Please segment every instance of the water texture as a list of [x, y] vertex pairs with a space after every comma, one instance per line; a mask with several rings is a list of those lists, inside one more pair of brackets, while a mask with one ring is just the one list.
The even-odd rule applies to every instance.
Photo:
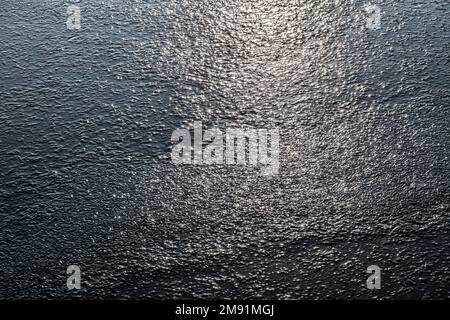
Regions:
[[[380, 29], [368, 29], [363, 1], [283, 0], [120, 0], [61, 1], [1, 0], [0, 23], [0, 298], [169, 298], [382, 299], [449, 298], [450, 263], [450, 170], [449, 166], [450, 102], [450, 4], [447, 0], [371, 1], [382, 10]], [[272, 177], [263, 176], [251, 167], [174, 165], [170, 159], [172, 132], [178, 128], [192, 128], [194, 121], [202, 121], [205, 127], [280, 128], [280, 174]], [[78, 265], [82, 270], [82, 290], [69, 291], [66, 286], [68, 265]], [[382, 270], [382, 290], [366, 289], [367, 266], [378, 265]], [[81, 7], [81, 31], [66, 28], [67, 8], [71, 3]]]

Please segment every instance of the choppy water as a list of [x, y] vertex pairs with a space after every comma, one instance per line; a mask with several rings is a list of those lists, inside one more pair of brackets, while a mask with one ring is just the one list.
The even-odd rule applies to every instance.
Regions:
[[[363, 2], [336, 1], [248, 0], [145, 1], [93, 0], [81, 2], [81, 31], [66, 29], [66, 10], [71, 1], [2, 0], [0, 16], [0, 128], [0, 298], [144, 298], [449, 298], [450, 267], [449, 202], [450, 55], [449, 2], [444, 0], [372, 1], [382, 8], [381, 29], [366, 29]], [[279, 127], [281, 132], [280, 175], [265, 178], [250, 168], [174, 166], [170, 159], [172, 130], [191, 126], [195, 119], [207, 126], [268, 128]], [[83, 268], [82, 291], [69, 292], [66, 287], [66, 267], [75, 264]], [[382, 267], [382, 290], [366, 290], [367, 266], [374, 264]]]

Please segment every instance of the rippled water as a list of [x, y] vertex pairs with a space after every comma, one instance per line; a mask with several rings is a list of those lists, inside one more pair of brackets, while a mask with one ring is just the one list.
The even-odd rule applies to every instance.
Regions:
[[[66, 10], [71, 1], [2, 0], [0, 16], [1, 70], [0, 93], [0, 298], [132, 297], [143, 298], [448, 298], [450, 250], [449, 223], [450, 34], [448, 1], [372, 1], [382, 9], [380, 29], [368, 30], [362, 1], [242, 0], [189, 1], [95, 0], [81, 1], [81, 31], [66, 29]], [[204, 126], [268, 128], [281, 128], [280, 175], [265, 178], [249, 167], [209, 166], [175, 166], [170, 162], [171, 134], [177, 128], [191, 128], [194, 121], [203, 121]], [[76, 264], [83, 268], [82, 291], [72, 292], [66, 289], [66, 267]], [[382, 290], [370, 291], [365, 288], [369, 264], [382, 267]]]

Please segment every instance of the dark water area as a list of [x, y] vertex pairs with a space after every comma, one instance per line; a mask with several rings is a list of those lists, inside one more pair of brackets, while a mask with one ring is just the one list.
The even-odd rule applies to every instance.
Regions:
[[[221, 0], [147, 0], [63, 1], [1, 0], [0, 23], [0, 298], [167, 298], [382, 299], [449, 298], [450, 262], [450, 170], [449, 163], [450, 107], [450, 3], [442, 0], [372, 1], [382, 9], [379, 29], [367, 28], [363, 1]], [[250, 167], [174, 165], [171, 160], [171, 134], [177, 128], [192, 128], [194, 121], [202, 121], [205, 127], [280, 128], [280, 175], [263, 177]], [[82, 268], [82, 290], [67, 290], [67, 266], [76, 264]], [[382, 270], [382, 290], [366, 289], [367, 266], [378, 265]], [[71, 3], [81, 7], [81, 31], [66, 28], [67, 8]]]

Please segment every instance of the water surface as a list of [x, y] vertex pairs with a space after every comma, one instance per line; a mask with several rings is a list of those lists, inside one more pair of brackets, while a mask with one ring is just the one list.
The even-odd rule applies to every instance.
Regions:
[[[340, 1], [246, 0], [188, 1], [94, 0], [81, 2], [81, 31], [66, 29], [66, 10], [71, 1], [1, 1], [0, 18], [1, 73], [0, 92], [0, 298], [304, 298], [448, 298], [450, 243], [449, 232], [450, 34], [447, 1], [374, 1], [382, 10], [380, 30], [366, 29], [363, 2]], [[209, 127], [281, 128], [280, 175], [266, 178], [250, 167], [208, 166], [175, 166], [170, 162], [171, 134], [176, 128], [191, 128], [195, 120]], [[82, 290], [74, 292], [66, 290], [67, 266], [79, 265], [83, 271]], [[367, 267], [374, 264], [382, 267], [382, 291], [366, 290]]]

